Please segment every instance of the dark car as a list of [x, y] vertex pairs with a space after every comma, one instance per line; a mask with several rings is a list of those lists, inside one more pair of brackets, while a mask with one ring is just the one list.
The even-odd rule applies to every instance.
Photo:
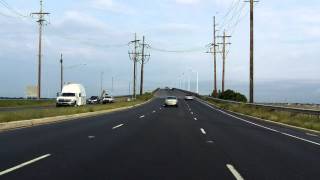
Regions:
[[98, 104], [100, 101], [98, 96], [92, 96], [87, 100], [87, 104]]

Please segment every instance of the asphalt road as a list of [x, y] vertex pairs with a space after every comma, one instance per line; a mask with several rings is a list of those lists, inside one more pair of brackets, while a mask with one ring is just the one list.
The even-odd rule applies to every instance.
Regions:
[[4, 132], [0, 133], [0, 179], [31, 179], [36, 180], [67, 179], [144, 180], [176, 180], [247, 179], [320, 179], [320, 139], [316, 135], [250, 119], [235, 117], [231, 114], [217, 110], [199, 101], [186, 101], [180, 99], [178, 108], [166, 108], [162, 107], [164, 97], [168, 95], [175, 95], [183, 99], [183, 92], [160, 90], [157, 94], [157, 98], [145, 105], [137, 108], [100, 116]]

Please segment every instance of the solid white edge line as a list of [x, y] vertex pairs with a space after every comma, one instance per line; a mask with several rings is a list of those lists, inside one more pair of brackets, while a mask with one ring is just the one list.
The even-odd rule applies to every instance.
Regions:
[[217, 109], [201, 101], [197, 101], [205, 105], [210, 108], [220, 112], [224, 114], [237, 119], [247, 123], [250, 124], [257, 126], [261, 128], [263, 128], [274, 132], [282, 134], [286, 136], [290, 137], [303, 141], [316, 145], [320, 146], [320, 143], [319, 143], [309, 140], [295, 136], [287, 133], [281, 132], [277, 130], [267, 127], [254, 123], [244, 119], [238, 117], [230, 114], [226, 112], [219, 109]]
[[226, 165], [227, 167], [233, 175], [234, 176], [236, 180], [244, 180], [244, 179], [241, 175], [231, 164], [228, 164]]
[[51, 156], [51, 154], [47, 154], [45, 155], [44, 155], [29, 161], [16, 166], [6, 170], [0, 172], [0, 176], [1, 176], [5, 174], [9, 173], [16, 170], [28, 165], [40, 160], [41, 160], [50, 156]]
[[308, 133], [306, 133], [307, 135], [315, 137], [317, 137], [319, 136], [314, 134]]
[[124, 125], [125, 124], [120, 124], [118, 125], [113, 127], [112, 129], [116, 129]]
[[200, 129], [203, 135], [204, 134], [205, 136], [206, 132], [203, 128], [200, 128]]

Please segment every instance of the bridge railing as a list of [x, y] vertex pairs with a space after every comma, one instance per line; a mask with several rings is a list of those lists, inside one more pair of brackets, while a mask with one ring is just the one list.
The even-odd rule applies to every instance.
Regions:
[[286, 107], [280, 106], [268, 105], [256, 103], [246, 103], [233, 101], [220, 99], [212, 97], [207, 96], [203, 96], [196, 93], [187, 91], [186, 90], [176, 89], [178, 90], [188, 94], [190, 94], [201, 99], [205, 100], [209, 99], [214, 101], [216, 102], [232, 104], [245, 105], [251, 107], [259, 108], [263, 108], [274, 111], [288, 112], [294, 114], [301, 114], [313, 116], [318, 116], [316, 117], [320, 118], [320, 111], [316, 110], [307, 109], [297, 108]]

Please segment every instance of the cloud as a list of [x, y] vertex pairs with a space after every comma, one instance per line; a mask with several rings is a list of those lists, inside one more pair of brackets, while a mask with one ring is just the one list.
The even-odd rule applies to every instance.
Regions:
[[122, 3], [114, 1], [115, 0], [92, 0], [92, 6], [97, 9], [101, 10], [105, 10], [110, 11], [115, 13], [126, 14], [135, 14], [136, 12], [132, 7], [127, 4]]
[[179, 4], [196, 4], [200, 2], [200, 0], [177, 0], [175, 1]]

